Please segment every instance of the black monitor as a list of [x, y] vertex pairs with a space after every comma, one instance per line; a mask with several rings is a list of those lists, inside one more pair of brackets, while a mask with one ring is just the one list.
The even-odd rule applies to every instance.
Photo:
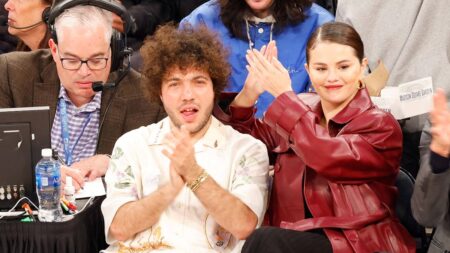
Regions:
[[38, 202], [35, 187], [35, 176], [34, 167], [41, 158], [41, 149], [51, 147], [50, 136], [49, 106], [43, 106], [41, 107], [32, 107], [10, 108], [0, 109], [0, 210], [10, 209], [22, 196], [29, 197], [36, 205]]

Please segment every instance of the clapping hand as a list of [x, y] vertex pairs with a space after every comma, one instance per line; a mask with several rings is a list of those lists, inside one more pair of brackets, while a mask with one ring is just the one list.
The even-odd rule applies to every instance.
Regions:
[[[233, 104], [240, 107], [249, 107], [253, 106], [256, 101], [261, 94], [265, 91], [264, 87], [261, 82], [265, 80], [259, 80], [253, 71], [252, 73], [250, 70], [245, 81], [244, 86], [240, 93], [236, 97]], [[267, 46], [263, 46], [259, 52], [263, 55], [264, 58], [271, 63], [275, 59], [277, 58], [277, 50], [275, 41], [271, 41]], [[248, 61], [250, 56], [251, 51], [249, 50], [246, 57]], [[247, 70], [250, 67], [247, 65]]]
[[[249, 71], [249, 73], [245, 82], [244, 89], [251, 90], [254, 94], [258, 96], [264, 92], [264, 88], [262, 84], [257, 82], [262, 80], [258, 80], [254, 73]], [[277, 56], [277, 50], [275, 41], [271, 41], [267, 46], [263, 46], [260, 51], [259, 51], [268, 62], [272, 63], [274, 58], [275, 60]], [[248, 62], [250, 62], [249, 59], [250, 55], [248, 54], [252, 51], [248, 50], [246, 57]], [[246, 65], [247, 69], [249, 68], [248, 64], [247, 66]], [[257, 51], [259, 50], [254, 50]]]
[[195, 157], [194, 140], [185, 126], [181, 126], [179, 130], [177, 127], [172, 127], [172, 131], [165, 136], [164, 140], [164, 144], [165, 148], [162, 152], [170, 161], [171, 178], [173, 186], [181, 188], [184, 184], [184, 182], [190, 182], [200, 175], [202, 170], [197, 163]]
[[434, 97], [434, 107], [430, 114], [430, 120], [432, 124], [431, 131], [432, 137], [432, 141], [430, 145], [430, 149], [440, 155], [445, 157], [449, 157], [450, 151], [450, 113], [447, 103], [445, 94], [442, 89], [438, 89]]
[[270, 52], [268, 53], [260, 52], [254, 49], [248, 52], [246, 57], [249, 64], [247, 68], [249, 72], [249, 75], [253, 75], [255, 82], [262, 85], [262, 89], [270, 93], [275, 97], [287, 91], [292, 91], [291, 80], [288, 72], [278, 60], [276, 57], [277, 53], [277, 49], [275, 43], [271, 42], [266, 50]]

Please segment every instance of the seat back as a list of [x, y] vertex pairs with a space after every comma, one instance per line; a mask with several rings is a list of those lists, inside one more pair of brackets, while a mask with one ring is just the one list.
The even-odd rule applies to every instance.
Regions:
[[428, 246], [428, 238], [425, 231], [425, 228], [419, 224], [417, 222], [412, 215], [411, 206], [411, 200], [414, 188], [415, 179], [410, 173], [402, 168], [401, 167], [396, 180], [396, 186], [398, 189], [398, 196], [396, 204], [396, 214], [399, 219], [401, 223], [415, 239], [417, 244], [417, 252], [419, 253], [421, 252], [426, 253]]
[[337, 4], [337, 0], [314, 0], [315, 3], [321, 6], [335, 16], [336, 14]]

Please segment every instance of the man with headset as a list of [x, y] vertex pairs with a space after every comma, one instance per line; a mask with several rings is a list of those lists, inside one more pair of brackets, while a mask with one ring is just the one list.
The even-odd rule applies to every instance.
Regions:
[[[88, 1], [84, 0], [66, 0], [53, 7], [49, 16], [49, 21], [52, 37], [49, 41], [50, 50], [39, 50], [28, 53], [16, 52], [0, 56], [0, 107], [50, 106], [51, 143], [67, 166], [63, 166], [63, 172], [72, 176], [75, 180], [76, 186], [82, 185], [84, 177], [91, 179], [105, 174], [109, 163], [109, 156], [115, 142], [120, 135], [137, 127], [158, 121], [163, 115], [163, 111], [159, 105], [148, 100], [144, 95], [139, 74], [132, 70], [124, 69], [122, 65], [123, 56], [127, 53], [120, 36], [113, 34], [111, 11], [126, 18], [126, 10], [119, 4], [103, 0]], [[101, 89], [106, 81], [115, 81], [115, 85], [108, 82], [105, 86], [113, 87], [96, 93], [91, 89], [95, 83]], [[110, 73], [115, 68], [120, 68], [116, 73]]]

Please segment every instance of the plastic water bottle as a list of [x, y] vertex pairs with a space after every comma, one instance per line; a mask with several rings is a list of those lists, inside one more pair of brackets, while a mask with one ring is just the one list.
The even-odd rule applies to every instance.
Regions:
[[52, 222], [61, 220], [62, 212], [60, 205], [61, 184], [60, 169], [60, 163], [52, 158], [52, 149], [42, 149], [41, 154], [42, 154], [42, 158], [37, 164], [35, 169], [37, 193], [39, 201], [39, 209], [38, 216], [40, 221], [45, 222]]

